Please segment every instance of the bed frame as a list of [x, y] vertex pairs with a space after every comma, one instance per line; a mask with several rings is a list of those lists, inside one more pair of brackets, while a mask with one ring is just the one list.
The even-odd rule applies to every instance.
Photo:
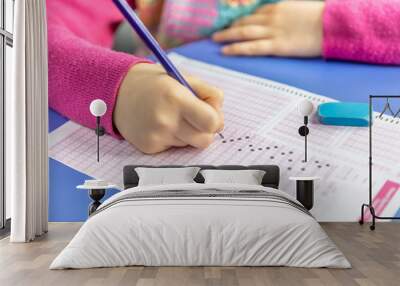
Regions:
[[[280, 175], [279, 167], [275, 165], [252, 165], [248, 166], [236, 165], [222, 165], [218, 166], [208, 165], [189, 165], [187, 166], [194, 167], [192, 166], [199, 167], [203, 170], [206, 169], [232, 170], [262, 170], [267, 171], [262, 180], [262, 185], [266, 187], [270, 187], [278, 189], [279, 185]], [[174, 168], [187, 167], [182, 165], [163, 165], [159, 166], [145, 165], [129, 165], [124, 167], [123, 172], [124, 189], [135, 187], [138, 185], [139, 179], [138, 175], [134, 169], [138, 167], [159, 168]], [[198, 183], [204, 183], [204, 179], [202, 175], [198, 173], [194, 180]]]

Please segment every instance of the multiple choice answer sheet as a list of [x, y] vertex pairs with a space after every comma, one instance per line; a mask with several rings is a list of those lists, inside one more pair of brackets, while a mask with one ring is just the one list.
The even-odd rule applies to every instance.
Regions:
[[[100, 138], [100, 162], [96, 162], [96, 136], [94, 131], [69, 121], [49, 134], [49, 156], [87, 175], [123, 186], [122, 170], [125, 165], [204, 164], [218, 165], [223, 164], [275, 164], [281, 168], [281, 181], [280, 188], [290, 194], [295, 195], [295, 182], [289, 180], [289, 176], [317, 176], [321, 178], [315, 185], [315, 202], [312, 212], [319, 221], [353, 221], [359, 218], [361, 204], [368, 200], [368, 128], [356, 127], [338, 127], [319, 124], [314, 115], [310, 120], [308, 142], [308, 162], [304, 162], [304, 138], [298, 134], [298, 128], [303, 124], [303, 118], [296, 109], [300, 101], [307, 99], [314, 103], [315, 110], [320, 103], [334, 100], [286, 85], [189, 59], [173, 53], [170, 57], [178, 68], [222, 89], [225, 95], [224, 108], [225, 119], [224, 140], [216, 134], [215, 140], [209, 148], [202, 150], [191, 148], [175, 148], [156, 155], [146, 155], [137, 150], [128, 143], [106, 135]], [[387, 188], [400, 181], [400, 149], [397, 145], [400, 141], [400, 119], [394, 119], [387, 116], [380, 117], [376, 116], [374, 123], [374, 181], [373, 189], [376, 197], [381, 199]], [[380, 211], [380, 215], [393, 215], [400, 207], [400, 195], [390, 195], [391, 207]]]

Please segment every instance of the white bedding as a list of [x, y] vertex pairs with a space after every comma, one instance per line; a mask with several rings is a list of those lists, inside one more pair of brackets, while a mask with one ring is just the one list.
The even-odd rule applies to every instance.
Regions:
[[173, 197], [129, 199], [130, 197], [145, 194], [136, 192], [177, 190], [208, 193], [207, 189], [215, 189], [228, 192], [243, 190], [265, 191], [270, 194], [275, 194], [296, 201], [281, 191], [260, 186], [248, 185], [214, 184], [182, 184], [178, 185], [152, 186], [136, 187], [119, 193], [110, 198], [101, 205], [97, 213], [88, 219], [68, 245], [51, 264], [50, 269], [104, 267], [135, 265], [156, 266], [202, 266], [206, 265], [223, 266], [279, 266], [351, 268], [348, 261], [326, 234], [313, 217], [296, 207], [280, 200], [249, 197], [199, 197], [177, 196]]

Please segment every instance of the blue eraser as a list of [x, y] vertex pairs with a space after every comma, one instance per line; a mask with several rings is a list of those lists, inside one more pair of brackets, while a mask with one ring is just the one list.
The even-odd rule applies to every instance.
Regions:
[[369, 126], [369, 105], [364, 103], [353, 103], [333, 102], [328, 103], [323, 103], [318, 106], [318, 115], [319, 121], [323, 124], [329, 125], [346, 126], [351, 126], [364, 127]]

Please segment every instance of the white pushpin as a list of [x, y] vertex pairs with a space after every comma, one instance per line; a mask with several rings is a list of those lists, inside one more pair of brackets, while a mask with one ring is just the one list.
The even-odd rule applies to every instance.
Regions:
[[96, 117], [100, 117], [104, 115], [105, 114], [107, 110], [107, 106], [105, 102], [104, 101], [100, 99], [95, 99], [97, 100], [93, 100], [90, 105], [90, 111], [92, 115]]
[[105, 102], [104, 101], [100, 99], [96, 99], [91, 102], [90, 107], [90, 111], [92, 115], [96, 117], [96, 130], [95, 130], [97, 137], [97, 160], [99, 163], [99, 137], [104, 135], [105, 134], [105, 130], [104, 129], [100, 124], [101, 117], [105, 114], [107, 110], [107, 106]]
[[299, 103], [298, 108], [298, 110], [301, 115], [305, 117], [311, 115], [314, 109], [313, 103], [307, 100], [303, 100]]
[[304, 162], [307, 162], [307, 136], [309, 133], [309, 128], [307, 127], [308, 123], [308, 118], [312, 113], [314, 109], [313, 103], [307, 100], [303, 100], [299, 103], [298, 108], [298, 110], [300, 114], [304, 117], [304, 125], [299, 128], [299, 134], [305, 138], [305, 158]]

